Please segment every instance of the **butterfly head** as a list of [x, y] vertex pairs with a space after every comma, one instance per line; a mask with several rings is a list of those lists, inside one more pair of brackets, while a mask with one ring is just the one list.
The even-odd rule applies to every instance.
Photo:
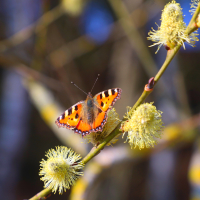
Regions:
[[93, 98], [92, 94], [91, 93], [90, 91], [87, 96], [87, 99]]

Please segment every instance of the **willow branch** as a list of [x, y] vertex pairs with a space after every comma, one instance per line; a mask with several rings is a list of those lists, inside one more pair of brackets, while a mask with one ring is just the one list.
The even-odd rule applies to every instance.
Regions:
[[51, 193], [51, 189], [45, 188], [47, 189], [45, 189], [41, 191], [37, 194], [28, 200], [37, 200], [46, 199], [47, 196]]

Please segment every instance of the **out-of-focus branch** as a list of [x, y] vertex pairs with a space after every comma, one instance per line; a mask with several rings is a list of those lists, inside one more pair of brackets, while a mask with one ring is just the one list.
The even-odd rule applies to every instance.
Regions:
[[35, 33], [36, 34], [45, 28], [50, 24], [60, 17], [63, 13], [64, 12], [60, 5], [59, 5], [56, 7], [44, 14], [42, 16], [39, 20], [23, 29], [12, 36], [11, 37], [4, 40], [0, 41], [0, 51], [1, 53], [4, 52], [10, 48], [19, 44], [20, 44], [25, 41], [29, 38]]
[[59, 91], [63, 89], [61, 83], [58, 81], [43, 74], [35, 70], [28, 67], [27, 65], [28, 64], [24, 62], [19, 58], [14, 56], [10, 56], [0, 55], [0, 65], [4, 68], [16, 68], [20, 74], [26, 78], [35, 79], [33, 80], [38, 80], [46, 85], [50, 88], [54, 90]]
[[151, 76], [156, 73], [156, 65], [151, 56], [144, 41], [144, 40], [132, 21], [128, 12], [125, 6], [121, 0], [109, 0], [109, 2], [118, 18], [120, 23], [128, 38], [136, 53], [148, 74]]

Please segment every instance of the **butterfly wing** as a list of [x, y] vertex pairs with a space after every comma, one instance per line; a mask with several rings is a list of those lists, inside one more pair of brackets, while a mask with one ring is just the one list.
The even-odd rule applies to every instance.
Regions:
[[107, 120], [107, 113], [112, 107], [119, 98], [120, 100], [122, 89], [118, 88], [113, 88], [99, 93], [94, 96], [94, 99], [97, 104], [98, 108], [98, 114], [97, 114], [93, 123], [93, 129], [95, 129], [97, 131], [102, 129]]
[[55, 123], [59, 126], [57, 127], [64, 127], [68, 129], [72, 129], [76, 128], [79, 122], [81, 117], [81, 113], [83, 108], [83, 105], [84, 101], [81, 101], [79, 102], [65, 111], [63, 114], [58, 117]]
[[81, 119], [80, 120], [78, 124], [74, 130], [75, 133], [83, 134], [81, 135], [84, 136], [90, 133], [91, 131], [92, 133], [92, 129], [91, 125]]
[[85, 103], [85, 101], [81, 101], [79, 102], [65, 111], [63, 114], [58, 117], [55, 123], [59, 126], [57, 127], [65, 127], [65, 128], [73, 130], [75, 133], [82, 134], [83, 136], [90, 133], [92, 128], [88, 123], [83, 120], [83, 116], [82, 115]]
[[118, 98], [119, 99], [120, 99], [122, 91], [122, 89], [118, 88], [112, 88], [114, 89], [110, 89], [99, 93], [94, 96], [94, 98], [98, 103], [98, 104], [102, 111], [107, 112], [111, 107], [112, 106], [114, 105]]

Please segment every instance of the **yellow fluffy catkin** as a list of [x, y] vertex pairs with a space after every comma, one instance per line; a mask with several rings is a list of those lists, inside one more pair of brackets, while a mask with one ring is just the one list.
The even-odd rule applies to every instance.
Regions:
[[127, 140], [129, 142], [130, 146], [136, 148], [138, 145], [139, 149], [140, 149], [152, 147], [157, 143], [155, 138], [160, 138], [163, 130], [163, 125], [161, 113], [163, 112], [157, 110], [155, 106], [151, 105], [154, 103], [144, 103], [139, 106], [134, 112], [130, 109], [127, 113], [125, 117], [127, 119], [124, 123], [123, 121], [121, 128], [124, 133], [128, 133]]
[[39, 175], [42, 176], [41, 179], [44, 183], [44, 187], [47, 188], [47, 187], [51, 189], [54, 193], [58, 190], [60, 195], [61, 194], [65, 191], [70, 188], [70, 186], [74, 185], [76, 181], [79, 177], [83, 175], [83, 174], [84, 173], [79, 171], [85, 166], [80, 162], [81, 157], [80, 155], [76, 153], [72, 150], [66, 147], [62, 146], [59, 146], [55, 148], [57, 150], [51, 149], [46, 153], [47, 160], [43, 159], [40, 163], [41, 168], [40, 169]]
[[185, 49], [184, 41], [185, 42], [186, 42], [192, 46], [194, 46], [196, 40], [197, 42], [199, 38], [195, 37], [199, 34], [193, 33], [189, 35], [185, 33], [186, 28], [186, 24], [183, 20], [182, 8], [179, 6], [181, 5], [174, 0], [167, 4], [166, 4], [162, 12], [161, 21], [161, 23], [160, 28], [158, 25], [158, 30], [154, 30], [152, 27], [152, 30], [148, 32], [149, 37], [146, 38], [149, 40], [153, 40], [151, 41], [155, 42], [152, 46], [159, 45], [156, 54], [162, 45], [163, 45], [169, 48], [169, 49], [173, 49], [177, 44], [183, 45], [184, 49]]

